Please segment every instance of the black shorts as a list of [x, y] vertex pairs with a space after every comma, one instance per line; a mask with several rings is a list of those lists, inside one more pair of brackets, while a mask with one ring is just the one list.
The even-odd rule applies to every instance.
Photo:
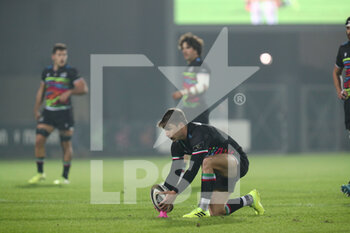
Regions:
[[241, 158], [238, 158], [239, 164], [240, 165], [239, 167], [240, 177], [234, 178], [229, 178], [222, 175], [216, 172], [215, 171], [216, 181], [214, 186], [214, 190], [217, 191], [233, 193], [235, 188], [235, 186], [238, 180], [246, 175], [248, 171], [249, 167], [249, 162], [246, 156], [238, 156]]
[[347, 98], [344, 102], [344, 106], [345, 120], [345, 126], [347, 130], [350, 130], [350, 97], [348, 100]]
[[54, 111], [49, 110], [45, 109], [42, 112], [41, 116], [38, 121], [38, 124], [45, 124], [50, 125], [60, 130], [69, 130], [73, 128], [74, 126], [73, 111], [71, 107], [70, 109]]

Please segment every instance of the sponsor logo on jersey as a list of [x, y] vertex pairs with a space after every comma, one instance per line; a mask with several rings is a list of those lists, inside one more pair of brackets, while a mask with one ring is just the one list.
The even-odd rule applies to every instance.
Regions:
[[201, 142], [197, 144], [198, 145], [193, 146], [193, 151], [196, 151], [202, 149], [204, 146], [204, 142]]

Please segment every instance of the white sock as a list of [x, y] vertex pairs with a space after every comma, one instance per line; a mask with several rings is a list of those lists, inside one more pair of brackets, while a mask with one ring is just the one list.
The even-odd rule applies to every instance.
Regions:
[[243, 202], [243, 206], [249, 206], [253, 203], [253, 199], [251, 195], [247, 194], [249, 195], [242, 196], [241, 198]]
[[204, 211], [208, 210], [210, 202], [210, 199], [202, 198], [201, 198], [200, 202], [199, 207]]

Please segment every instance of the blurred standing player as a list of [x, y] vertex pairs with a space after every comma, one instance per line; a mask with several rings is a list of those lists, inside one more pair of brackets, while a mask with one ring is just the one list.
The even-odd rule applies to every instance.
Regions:
[[[58, 43], [54, 45], [52, 52], [52, 58], [53, 64], [44, 69], [42, 74], [40, 86], [37, 92], [34, 110], [34, 116], [37, 121], [35, 151], [38, 174], [33, 177], [29, 180], [29, 183], [34, 184], [39, 182], [45, 179], [44, 167], [45, 149], [45, 143], [47, 138], [56, 127], [59, 131], [61, 143], [63, 151], [63, 173], [61, 178], [54, 181], [54, 184], [69, 184], [68, 176], [72, 155], [72, 147], [71, 138], [73, 134], [73, 129], [74, 123], [72, 106], [70, 97], [73, 95], [82, 95], [88, 93], [88, 88], [84, 79], [80, 77], [76, 69], [70, 67], [67, 63], [67, 48], [65, 44]], [[45, 107], [41, 114], [40, 114], [39, 110], [42, 103], [45, 98]]]
[[[333, 80], [336, 90], [338, 98], [344, 101], [345, 125], [346, 130], [348, 130], [350, 138], [350, 101], [349, 97], [350, 93], [350, 17], [348, 17], [345, 24], [348, 41], [343, 44], [339, 47], [338, 52], [336, 59], [336, 63], [334, 67], [333, 74]], [[350, 181], [348, 185], [343, 185], [341, 191], [350, 196]], [[341, 86], [341, 76], [344, 69], [345, 75], [343, 81], [343, 89]]]
[[281, 0], [246, 0], [246, 7], [249, 12], [250, 10], [251, 22], [254, 25], [264, 24], [264, 19], [266, 20], [266, 24], [271, 25], [279, 24], [278, 23], [278, 9], [281, 4]]
[[178, 47], [182, 52], [184, 59], [187, 61], [188, 65], [187, 69], [183, 73], [183, 89], [179, 91], [174, 92], [172, 96], [175, 100], [182, 98], [183, 110], [190, 121], [203, 123], [208, 124], [209, 122], [209, 112], [206, 104], [204, 98], [204, 94], [209, 87], [210, 71], [207, 65], [203, 61], [201, 57], [202, 50], [204, 43], [202, 39], [197, 36], [190, 33], [186, 33], [180, 37], [178, 43]]

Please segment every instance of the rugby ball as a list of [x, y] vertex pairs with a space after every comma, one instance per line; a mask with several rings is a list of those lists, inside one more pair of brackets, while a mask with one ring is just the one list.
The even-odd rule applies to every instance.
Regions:
[[[159, 205], [164, 199], [166, 195], [160, 192], [169, 191], [165, 186], [160, 184], [155, 184], [157, 185], [153, 185], [151, 189], [150, 196], [153, 204], [156, 210], [161, 211], [159, 207]], [[167, 209], [166, 212], [171, 212], [173, 209], [173, 204], [169, 204]]]

